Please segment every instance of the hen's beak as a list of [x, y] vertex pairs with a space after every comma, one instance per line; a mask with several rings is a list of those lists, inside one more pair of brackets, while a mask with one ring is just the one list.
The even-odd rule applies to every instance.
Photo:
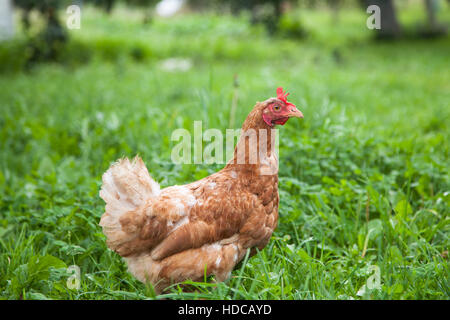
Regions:
[[292, 107], [292, 108], [288, 114], [289, 117], [291, 117], [304, 118], [303, 113], [295, 107]]

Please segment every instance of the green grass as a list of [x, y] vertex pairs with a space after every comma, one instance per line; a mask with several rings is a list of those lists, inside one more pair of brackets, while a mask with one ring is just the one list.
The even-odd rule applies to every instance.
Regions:
[[[211, 14], [183, 16], [173, 20], [156, 19], [148, 27], [132, 16], [138, 13], [121, 10], [110, 17], [89, 8], [80, 30], [71, 32], [69, 56], [77, 55], [76, 48], [88, 52], [90, 63], [41, 64], [26, 72], [0, 74], [0, 297], [7, 299], [145, 299], [151, 298], [281, 299], [449, 299], [449, 206], [450, 44], [448, 39], [373, 43], [365, 26], [365, 12], [354, 11], [344, 12], [337, 27], [326, 12], [303, 14], [309, 38], [302, 40], [266, 36], [261, 28], [248, 26], [245, 18], [219, 17]], [[292, 93], [290, 98], [305, 115], [304, 120], [292, 120], [280, 129], [280, 221], [271, 241], [263, 251], [240, 264], [226, 283], [194, 283], [195, 291], [185, 292], [175, 285], [168, 293], [155, 297], [151, 288], [134, 279], [119, 256], [108, 249], [98, 223], [105, 205], [98, 195], [102, 173], [119, 157], [141, 155], [153, 176], [163, 187], [197, 180], [220, 169], [220, 165], [175, 165], [170, 162], [172, 130], [183, 127], [192, 130], [194, 120], [203, 120], [203, 129], [217, 128], [224, 132], [228, 128], [235, 73], [240, 81], [236, 128], [256, 102], [273, 96], [279, 84]], [[194, 66], [186, 73], [168, 72], [161, 69], [160, 60], [169, 57], [190, 57]], [[66, 266], [79, 265], [81, 272], [80, 290], [68, 289]], [[379, 267], [381, 289], [368, 289], [363, 296], [356, 295], [373, 274], [372, 266]], [[137, 47], [145, 54], [137, 63], [131, 53]]]

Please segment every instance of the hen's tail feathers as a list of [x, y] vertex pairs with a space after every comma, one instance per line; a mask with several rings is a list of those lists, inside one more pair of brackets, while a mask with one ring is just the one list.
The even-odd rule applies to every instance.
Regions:
[[157, 196], [160, 192], [160, 185], [151, 178], [145, 165], [140, 157], [136, 156], [131, 163], [128, 158], [122, 159], [115, 163], [103, 174], [102, 181], [103, 183], [100, 192], [100, 196], [106, 203], [106, 209], [101, 219], [99, 224], [103, 227], [103, 231], [107, 238], [110, 248], [116, 248], [122, 244], [131, 240], [137, 236], [123, 231], [119, 220], [121, 216], [130, 211], [134, 210], [142, 205], [150, 198]]

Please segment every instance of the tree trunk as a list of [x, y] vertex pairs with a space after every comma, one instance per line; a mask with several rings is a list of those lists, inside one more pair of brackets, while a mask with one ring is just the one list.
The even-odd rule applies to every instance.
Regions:
[[105, 3], [105, 9], [108, 14], [111, 14], [114, 4], [114, 0], [106, 0]]
[[429, 28], [432, 29], [432, 30], [437, 28], [437, 24], [436, 15], [437, 4], [435, 0], [425, 0], [426, 12], [427, 10], [428, 24]]
[[421, 36], [424, 36], [426, 38], [431, 38], [435, 37], [444, 36], [447, 34], [447, 25], [438, 22], [436, 14], [439, 10], [439, 0], [425, 0], [425, 4], [427, 15], [427, 25], [421, 33]]
[[332, 12], [332, 17], [334, 25], [339, 23], [339, 16], [340, 8], [342, 4], [342, 0], [327, 0], [327, 3], [330, 8]]
[[398, 37], [401, 32], [401, 28], [398, 22], [394, 6], [392, 0], [366, 0], [366, 8], [371, 5], [377, 5], [380, 9], [380, 15], [381, 29], [377, 29], [377, 38], [385, 39], [394, 38]]

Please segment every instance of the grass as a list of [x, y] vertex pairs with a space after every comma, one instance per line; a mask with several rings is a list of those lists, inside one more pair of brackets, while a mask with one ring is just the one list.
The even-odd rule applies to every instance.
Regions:
[[[449, 39], [424, 40], [375, 43], [371, 41], [363, 10], [344, 12], [337, 27], [325, 11], [311, 12], [303, 16], [310, 36], [303, 40], [266, 36], [260, 28], [248, 26], [245, 17], [187, 15], [173, 20], [156, 20], [144, 27], [138, 19], [126, 18], [124, 8], [110, 17], [88, 8], [81, 30], [71, 32], [70, 56], [78, 55], [75, 49], [88, 51], [89, 63], [43, 64], [26, 71], [0, 74], [0, 297], [7, 299], [152, 299], [156, 298], [261, 299], [449, 299], [449, 154], [450, 48]], [[153, 176], [163, 187], [197, 180], [220, 169], [220, 165], [174, 165], [169, 161], [172, 148], [171, 133], [181, 127], [192, 130], [194, 120], [203, 120], [203, 128], [228, 129], [234, 89], [233, 79], [237, 74], [239, 83], [235, 128], [239, 126], [255, 102], [273, 95], [280, 84], [292, 93], [290, 98], [306, 116], [302, 121], [290, 120], [280, 131], [280, 221], [269, 245], [255, 256], [241, 263], [226, 283], [190, 283], [196, 290], [185, 293], [176, 285], [167, 293], [156, 297], [151, 288], [134, 279], [119, 256], [107, 249], [98, 222], [105, 206], [98, 195], [102, 173], [119, 157], [141, 155]], [[191, 58], [194, 66], [186, 72], [168, 72], [161, 67], [161, 60], [169, 57]], [[78, 265], [81, 272], [80, 290], [70, 290], [67, 285], [69, 276], [66, 267]], [[380, 287], [371, 289], [370, 281], [376, 278], [379, 269]], [[141, 49], [140, 59], [132, 58], [136, 48]]]

